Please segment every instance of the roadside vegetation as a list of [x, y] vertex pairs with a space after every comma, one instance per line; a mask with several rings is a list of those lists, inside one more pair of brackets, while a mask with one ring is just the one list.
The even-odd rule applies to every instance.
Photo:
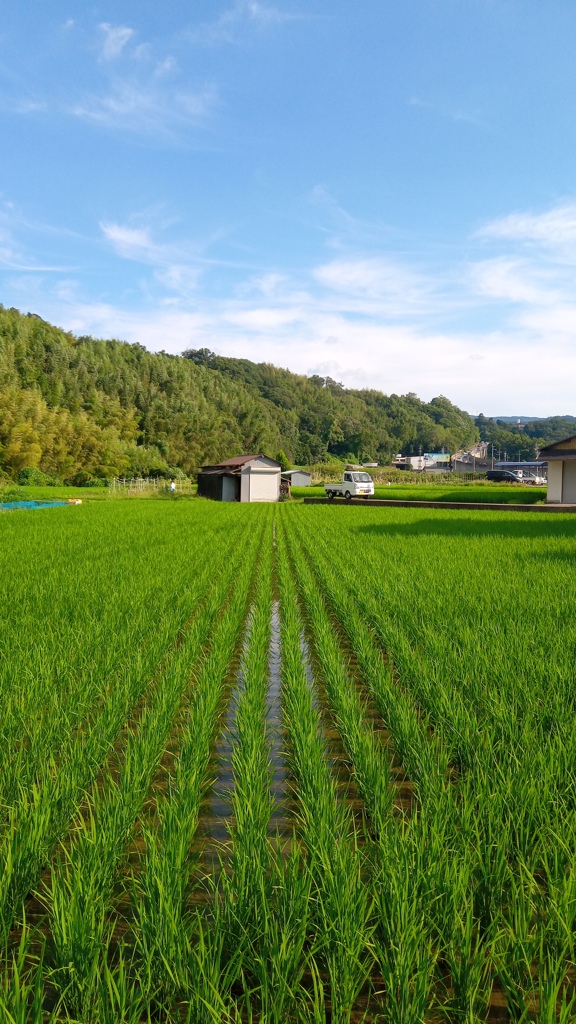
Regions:
[[[393, 500], [467, 502], [475, 503], [530, 504], [546, 501], [546, 487], [524, 486], [517, 484], [495, 484], [487, 482], [477, 482], [436, 485], [427, 483], [419, 484], [392, 484], [388, 486], [374, 486], [374, 498]], [[314, 485], [309, 487], [291, 487], [291, 494], [294, 498], [317, 497], [326, 497], [324, 486]]]

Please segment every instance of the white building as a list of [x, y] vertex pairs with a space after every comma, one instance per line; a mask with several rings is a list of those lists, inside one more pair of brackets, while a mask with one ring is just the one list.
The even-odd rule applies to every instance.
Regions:
[[259, 502], [273, 502], [279, 500], [280, 494], [281, 466], [279, 462], [260, 453], [256, 455], [243, 455], [234, 457], [215, 465], [202, 467], [198, 475], [198, 495], [222, 501]]
[[302, 469], [297, 468], [281, 472], [282, 476], [289, 479], [291, 486], [302, 487], [306, 487], [311, 485], [311, 473]]
[[548, 477], [547, 502], [559, 504], [576, 504], [576, 435], [570, 437], [551, 444], [540, 450], [539, 457], [540, 461], [548, 461]]

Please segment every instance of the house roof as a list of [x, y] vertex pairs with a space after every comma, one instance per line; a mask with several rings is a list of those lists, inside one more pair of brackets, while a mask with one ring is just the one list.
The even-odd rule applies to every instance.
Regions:
[[238, 475], [244, 466], [258, 458], [264, 458], [281, 468], [281, 464], [276, 460], [270, 458], [262, 453], [242, 455], [225, 460], [218, 464], [208, 465], [201, 468], [201, 472], [207, 474], [211, 474]]
[[311, 476], [310, 471], [300, 468], [296, 468], [284, 471], [283, 470], [282, 476], [289, 476], [296, 473], [302, 473]]
[[259, 457], [267, 457], [260, 453], [247, 455], [240, 455], [223, 461], [217, 465], [221, 467], [236, 467], [241, 466]]
[[539, 451], [539, 460], [561, 460], [565, 459], [576, 460], [576, 434], [569, 437], [558, 441], [544, 447]]

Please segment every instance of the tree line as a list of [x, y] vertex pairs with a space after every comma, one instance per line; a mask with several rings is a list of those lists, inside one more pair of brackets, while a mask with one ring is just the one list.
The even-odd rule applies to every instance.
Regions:
[[415, 394], [387, 395], [372, 389], [351, 390], [329, 377], [298, 375], [271, 365], [221, 357], [205, 349], [191, 349], [178, 356], [162, 352], [154, 354], [137, 344], [75, 336], [33, 315], [0, 306], [0, 474], [15, 480], [33, 475], [80, 483], [119, 475], [164, 476], [193, 474], [198, 467], [243, 452], [264, 452], [303, 465], [336, 459], [388, 463], [397, 452], [416, 455], [419, 451], [456, 450], [474, 443], [482, 432], [472, 418], [442, 395], [425, 404]]

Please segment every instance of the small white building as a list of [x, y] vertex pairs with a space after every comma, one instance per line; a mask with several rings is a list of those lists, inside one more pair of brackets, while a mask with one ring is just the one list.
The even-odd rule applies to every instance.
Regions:
[[280, 496], [281, 464], [261, 453], [254, 455], [243, 455], [234, 457], [215, 465], [202, 467], [198, 475], [198, 495], [221, 501], [262, 502], [277, 502]]
[[291, 486], [302, 487], [306, 487], [311, 485], [311, 473], [302, 469], [297, 468], [283, 471], [282, 476], [289, 479]]
[[576, 504], [576, 435], [545, 446], [539, 453], [539, 460], [548, 463], [548, 475], [547, 502], [559, 504]]

